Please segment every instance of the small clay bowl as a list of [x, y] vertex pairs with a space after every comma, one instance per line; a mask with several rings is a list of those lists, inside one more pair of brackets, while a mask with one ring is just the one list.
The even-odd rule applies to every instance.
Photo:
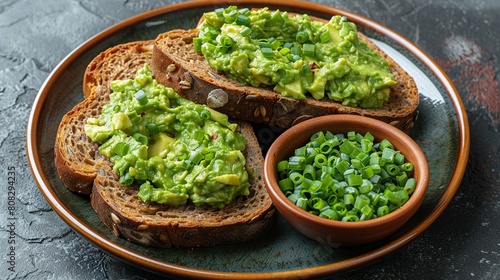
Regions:
[[[319, 242], [335, 246], [344, 245], [348, 246], [366, 244], [378, 241], [387, 237], [392, 234], [402, 226], [413, 216], [424, 200], [429, 180], [429, 169], [425, 155], [413, 139], [400, 130], [386, 123], [371, 118], [355, 115], [340, 114], [313, 118], [299, 123], [282, 133], [273, 143], [266, 154], [264, 166], [266, 187], [278, 211], [285, 219], [289, 223], [303, 234]], [[395, 149], [401, 151], [407, 161], [414, 165], [413, 177], [416, 181], [416, 187], [408, 201], [399, 208], [384, 216], [365, 221], [345, 222], [327, 219], [304, 211], [292, 203], [279, 188], [278, 181], [277, 165], [281, 160], [288, 159], [293, 153], [295, 149], [304, 146], [315, 132], [328, 130], [335, 134], [353, 131], [363, 134], [370, 132], [375, 138], [375, 143], [385, 139], [389, 140], [393, 145]]]

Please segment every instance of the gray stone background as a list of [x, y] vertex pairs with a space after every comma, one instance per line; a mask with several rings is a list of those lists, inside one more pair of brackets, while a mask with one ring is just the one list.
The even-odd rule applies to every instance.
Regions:
[[[500, 2], [496, 0], [365, 0], [339, 0], [335, 1], [313, 1], [340, 7], [370, 18], [391, 28], [422, 47], [448, 74], [457, 87], [466, 106], [471, 126], [471, 152], [468, 169], [461, 186], [452, 202], [434, 224], [413, 242], [378, 262], [352, 272], [339, 275], [337, 279], [500, 279], [500, 205], [498, 201], [500, 189], [499, 169], [500, 147], [499, 143], [500, 97], [498, 82], [500, 45]], [[25, 151], [26, 125], [32, 103], [39, 89], [49, 74], [65, 56], [93, 35], [114, 24], [139, 13], [179, 1], [127, 0], [55, 0], [47, 1], [25, 0], [0, 0], [0, 179], [0, 253], [1, 257], [0, 274], [2, 279], [161, 279], [155, 275], [124, 263], [106, 254], [70, 229], [51, 208], [40, 193], [30, 172]], [[7, 189], [10, 184], [7, 177], [15, 174], [15, 231], [9, 230]], [[15, 272], [8, 271], [8, 239], [15, 233], [16, 249], [16, 261]]]

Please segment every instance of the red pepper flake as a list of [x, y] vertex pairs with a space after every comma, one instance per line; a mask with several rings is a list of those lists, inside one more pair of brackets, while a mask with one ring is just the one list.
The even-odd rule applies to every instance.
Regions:
[[310, 63], [309, 61], [309, 66], [311, 70], [312, 71], [313, 71], [319, 68], [317, 64], [315, 62], [311, 61]]

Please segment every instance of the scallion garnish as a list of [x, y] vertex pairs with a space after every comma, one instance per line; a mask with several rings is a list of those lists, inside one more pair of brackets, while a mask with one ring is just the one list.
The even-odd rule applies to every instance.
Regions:
[[272, 48], [267, 47], [263, 47], [262, 49], [261, 47], [261, 51], [264, 57], [270, 58], [274, 57], [274, 53]]
[[290, 201], [306, 211], [325, 218], [349, 222], [367, 220], [386, 215], [403, 205], [414, 191], [416, 186], [416, 180], [410, 176], [414, 166], [410, 162], [406, 162], [404, 157], [388, 140], [384, 140], [379, 143], [374, 143], [374, 137], [369, 133], [362, 135], [353, 131], [343, 134], [334, 134], [328, 131], [324, 132], [320, 131], [311, 136], [309, 142], [305, 145], [296, 149], [291, 157], [278, 163], [279, 183], [280, 188]]
[[314, 57], [315, 55], [315, 45], [313, 44], [303, 44], [303, 55], [305, 56]]
[[328, 30], [324, 31], [322, 34], [321, 32], [320, 39], [321, 43], [325, 43], [329, 41], [330, 39], [330, 34]]
[[295, 38], [298, 43], [302, 43], [300, 44], [307, 42], [309, 38], [309, 34], [307, 32], [303, 31], [299, 31], [298, 33], [297, 31], [296, 37], [297, 38]]
[[148, 99], [144, 91], [142, 90], [138, 90], [134, 95], [135, 99], [136, 98], [140, 105], [146, 105], [148, 103]]
[[251, 21], [250, 20], [247, 16], [241, 14], [237, 16], [236, 21], [235, 21], [237, 25], [242, 25], [246, 26], [250, 24]]

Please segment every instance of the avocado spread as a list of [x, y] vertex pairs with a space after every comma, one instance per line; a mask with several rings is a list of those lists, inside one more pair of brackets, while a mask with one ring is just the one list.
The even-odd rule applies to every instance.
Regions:
[[234, 5], [204, 14], [204, 21], [199, 28], [198, 36], [193, 41], [194, 49], [202, 53], [211, 67], [224, 72], [230, 77], [242, 83], [257, 87], [270, 87], [284, 96], [303, 100], [307, 94], [318, 100], [326, 98], [340, 102], [346, 106], [366, 108], [380, 108], [389, 98], [390, 88], [395, 82], [386, 60], [364, 42], [358, 38], [357, 27], [343, 16], [333, 16], [328, 23], [312, 21], [308, 15], [289, 16], [287, 12], [270, 11], [266, 8], [255, 10], [239, 9]]
[[103, 106], [101, 116], [88, 118], [85, 128], [86, 136], [100, 144], [99, 152], [110, 158], [114, 169], [120, 176], [120, 184], [129, 185], [135, 182], [140, 184], [139, 197], [142, 201], [171, 205], [180, 205], [191, 201], [196, 205], [207, 204], [216, 208], [221, 208], [230, 203], [235, 197], [249, 194], [248, 172], [245, 167], [246, 160], [242, 152], [246, 147], [246, 139], [240, 134], [235, 132], [236, 126], [228, 121], [228, 117], [204, 105], [200, 105], [180, 97], [175, 91], [160, 84], [153, 78], [147, 63], [137, 74], [134, 79], [112, 81], [110, 85], [112, 90], [109, 103]]

